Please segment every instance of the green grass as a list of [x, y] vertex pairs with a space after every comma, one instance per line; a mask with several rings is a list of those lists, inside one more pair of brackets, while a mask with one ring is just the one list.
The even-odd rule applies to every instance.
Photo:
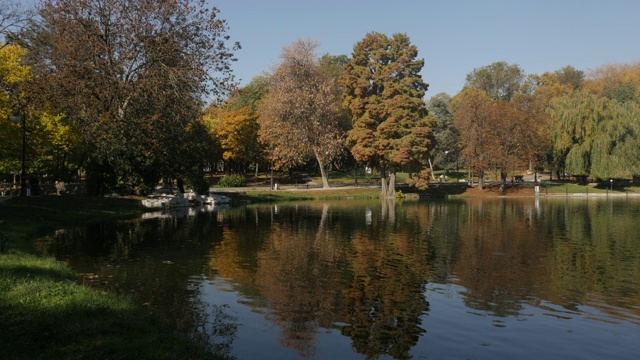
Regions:
[[72, 282], [73, 274], [68, 267], [51, 258], [41, 258], [28, 253], [29, 244], [32, 238], [43, 231], [71, 225], [75, 223], [97, 221], [107, 217], [114, 218], [133, 216], [146, 211], [137, 200], [93, 198], [65, 196], [61, 197], [46, 197], [16, 198], [0, 203], [0, 230], [10, 237], [10, 253], [0, 254], [0, 318], [2, 359], [222, 359], [211, 351], [207, 343], [198, 341], [168, 329], [141, 307], [124, 297], [111, 294]]
[[80, 285], [68, 280], [72, 275], [68, 268], [53, 260], [15, 252], [0, 256], [0, 325], [4, 330], [0, 339], [3, 359], [217, 359], [206, 346], [166, 329], [156, 320], [126, 298], [103, 293], [95, 289]]
[[551, 194], [604, 194], [611, 193], [615, 194], [636, 193], [640, 193], [640, 188], [632, 186], [613, 186], [613, 191], [608, 187], [603, 184], [590, 183], [590, 184], [583, 185], [572, 183], [564, 183], [562, 184], [543, 184], [541, 191]]
[[248, 190], [241, 192], [231, 192], [219, 191], [219, 193], [232, 198], [234, 202], [246, 203], [298, 201], [305, 200], [324, 200], [355, 199], [369, 199], [378, 198], [381, 192], [380, 188], [374, 187], [362, 187], [358, 188], [338, 188], [322, 189], [286, 191], [252, 190]]

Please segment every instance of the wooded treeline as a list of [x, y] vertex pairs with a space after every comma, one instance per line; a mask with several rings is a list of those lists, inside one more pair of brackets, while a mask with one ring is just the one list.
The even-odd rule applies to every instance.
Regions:
[[20, 175], [22, 130], [26, 130], [27, 174], [45, 181], [86, 181], [90, 194], [101, 195], [128, 184], [139, 193], [147, 193], [163, 178], [188, 182], [197, 192], [207, 192], [206, 170], [216, 169], [222, 160], [226, 171], [244, 174], [273, 168], [282, 170], [317, 169], [328, 187], [327, 168], [345, 170], [366, 167], [380, 171], [383, 195], [395, 196], [395, 173], [410, 172], [409, 184], [424, 189], [433, 178], [432, 169], [468, 169], [481, 179], [486, 172], [500, 173], [503, 180], [530, 168], [552, 170], [557, 178], [566, 173], [584, 180], [637, 179], [640, 174], [639, 150], [640, 64], [605, 65], [587, 73], [569, 66], [543, 74], [528, 74], [516, 64], [497, 62], [471, 70], [464, 87], [457, 95], [436, 94], [425, 101], [428, 85], [422, 77], [424, 62], [406, 34], [367, 33], [349, 55], [317, 54], [318, 43], [306, 38], [284, 46], [279, 63], [245, 86], [238, 87], [231, 69], [239, 46], [227, 36], [228, 25], [217, 10], [202, 0], [155, 1], [151, 0], [42, 0], [35, 9], [22, 9], [17, 1], [0, 0], [0, 172], [7, 182]]

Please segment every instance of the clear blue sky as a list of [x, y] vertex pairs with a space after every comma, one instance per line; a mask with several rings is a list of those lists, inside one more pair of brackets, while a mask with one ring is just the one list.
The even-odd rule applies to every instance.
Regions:
[[425, 81], [430, 84], [426, 99], [440, 92], [445, 92], [453, 96], [462, 88], [466, 75], [476, 68], [500, 61], [519, 65], [527, 74], [554, 71], [568, 64], [586, 72], [606, 64], [640, 62], [640, 0], [372, 0], [207, 0], [221, 10], [220, 17], [227, 20], [232, 41], [240, 41], [243, 48], [236, 53], [238, 60], [234, 65], [234, 71], [243, 86], [278, 61], [282, 47], [298, 39], [313, 39], [320, 42], [319, 54], [350, 55], [355, 44], [369, 32], [374, 31], [386, 34], [406, 33], [419, 51], [419, 57], [425, 59], [425, 65], [421, 73]]

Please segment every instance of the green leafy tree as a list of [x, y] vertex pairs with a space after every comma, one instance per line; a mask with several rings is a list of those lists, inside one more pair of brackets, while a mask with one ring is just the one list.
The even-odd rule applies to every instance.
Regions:
[[218, 17], [218, 10], [206, 8], [204, 1], [184, 0], [172, 1], [132, 0], [116, 1], [96, 0], [46, 0], [40, 7], [41, 22], [33, 23], [26, 36], [30, 51], [29, 57], [40, 88], [33, 94], [40, 94], [42, 103], [51, 103], [66, 113], [80, 133], [89, 153], [88, 178], [95, 178], [93, 192], [98, 194], [109, 190], [108, 178], [132, 183], [144, 191], [164, 176], [197, 179], [206, 160], [196, 154], [207, 151], [198, 147], [202, 142], [192, 143], [192, 131], [198, 127], [203, 97], [224, 95], [232, 84], [230, 63], [234, 60], [232, 50], [227, 45], [226, 22]]
[[465, 87], [474, 87], [482, 90], [486, 92], [488, 96], [495, 100], [511, 101], [515, 94], [521, 91], [521, 87], [525, 78], [523, 70], [517, 65], [511, 65], [503, 61], [499, 61], [486, 66], [475, 69], [466, 76]]
[[432, 157], [434, 163], [444, 169], [450, 169], [458, 163], [458, 159], [461, 148], [458, 136], [458, 129], [454, 126], [453, 117], [450, 110], [450, 106], [452, 99], [447, 93], [439, 93], [432, 97], [427, 104], [430, 115], [432, 115], [436, 118], [433, 133], [433, 137], [435, 141], [435, 145], [431, 153]]
[[260, 139], [271, 151], [275, 167], [288, 167], [301, 164], [309, 157], [315, 158], [320, 169], [324, 188], [329, 187], [326, 166], [339, 155], [342, 149], [343, 134], [339, 126], [339, 109], [336, 99], [333, 79], [321, 71], [316, 51], [318, 44], [311, 40], [299, 40], [284, 48], [281, 57], [282, 61], [275, 67], [269, 77], [270, 82], [269, 91], [263, 99], [259, 107]]
[[375, 32], [366, 35], [363, 40], [355, 44], [351, 59], [345, 66], [339, 83], [344, 87], [343, 98], [343, 106], [350, 111], [352, 118], [352, 129], [348, 132], [347, 143], [355, 159], [359, 162], [380, 170], [382, 175], [382, 196], [387, 197], [395, 197], [395, 173], [400, 170], [413, 171], [424, 169], [431, 144], [431, 124], [423, 98], [428, 86], [419, 74], [424, 65], [424, 60], [417, 59], [418, 51], [416, 46], [411, 44], [408, 36], [404, 34], [395, 34], [391, 37]]
[[554, 74], [559, 84], [569, 86], [573, 90], [577, 90], [581, 87], [583, 83], [585, 78], [585, 74], [583, 71], [575, 69], [573, 66], [568, 65], [554, 72]]
[[554, 102], [551, 110], [556, 122], [553, 133], [554, 155], [564, 161], [566, 172], [581, 178], [585, 181], [588, 177], [604, 180], [611, 178], [630, 178], [640, 176], [640, 162], [637, 155], [640, 150], [640, 125], [637, 120], [640, 110], [637, 105], [629, 103], [621, 103], [615, 100], [596, 96], [584, 91], [578, 91], [569, 96], [557, 98]]

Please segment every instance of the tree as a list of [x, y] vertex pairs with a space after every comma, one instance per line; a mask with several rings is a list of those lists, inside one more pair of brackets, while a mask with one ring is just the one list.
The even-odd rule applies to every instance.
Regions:
[[33, 23], [26, 36], [34, 71], [40, 87], [36, 93], [42, 95], [40, 102], [49, 103], [65, 112], [79, 130], [89, 153], [88, 177], [97, 179], [96, 194], [109, 190], [103, 180], [116, 177], [146, 189], [164, 176], [184, 176], [195, 180], [205, 163], [194, 144], [188, 142], [197, 127], [204, 96], [221, 96], [227, 93], [233, 81], [229, 64], [234, 60], [232, 51], [227, 45], [226, 22], [218, 17], [219, 10], [206, 8], [203, 0], [178, 0], [174, 1], [130, 0], [117, 1], [97, 0], [45, 0], [40, 9], [41, 23]]
[[470, 87], [462, 90], [452, 101], [451, 109], [454, 116], [453, 120], [456, 127], [460, 132], [459, 138], [463, 148], [461, 155], [466, 164], [473, 172], [477, 174], [479, 181], [479, 189], [482, 190], [484, 185], [484, 176], [492, 164], [495, 140], [493, 110], [493, 101], [485, 92], [474, 87]]
[[244, 172], [247, 164], [253, 161], [257, 162], [262, 150], [258, 140], [258, 125], [256, 112], [255, 114], [248, 105], [239, 109], [228, 108], [224, 107], [218, 111], [216, 115], [212, 116], [205, 116], [205, 120], [208, 124], [209, 133], [219, 142], [222, 150], [222, 158], [227, 162], [233, 162], [238, 164], [240, 172]]
[[474, 69], [471, 73], [466, 76], [466, 80], [465, 87], [475, 87], [486, 92], [488, 96], [495, 100], [510, 101], [517, 92], [519, 92], [525, 77], [523, 70], [517, 65], [510, 65], [503, 61], [499, 61], [480, 68]]
[[612, 99], [621, 103], [630, 102], [634, 102], [640, 105], [640, 63], [625, 64], [605, 65], [590, 72], [589, 76], [589, 80], [585, 82], [585, 88], [592, 93]]
[[640, 162], [637, 155], [640, 150], [640, 125], [637, 120], [640, 113], [639, 107], [631, 103], [621, 103], [615, 100], [596, 96], [585, 91], [579, 91], [567, 96], [557, 98], [552, 105], [552, 115], [556, 120], [553, 136], [554, 155], [565, 163], [566, 171], [575, 176], [580, 177], [584, 182], [589, 177], [605, 180], [609, 178], [630, 178], [640, 176]]
[[339, 127], [339, 109], [336, 101], [333, 80], [320, 70], [319, 62], [315, 52], [318, 46], [317, 42], [310, 40], [298, 40], [292, 44], [284, 47], [281, 56], [281, 61], [273, 70], [269, 77], [270, 83], [269, 90], [259, 106], [260, 139], [270, 150], [275, 167], [292, 166], [300, 164], [308, 157], [314, 157], [320, 169], [324, 188], [329, 187], [325, 166], [338, 156], [342, 147], [343, 135]]
[[6, 40], [12, 37], [13, 34], [20, 31], [20, 30], [32, 16], [32, 11], [24, 7], [24, 3], [10, 0], [0, 0], [0, 49], [8, 45], [10, 43]]
[[458, 130], [453, 123], [453, 117], [450, 111], [450, 106], [452, 99], [447, 93], [439, 93], [432, 97], [427, 104], [430, 115], [432, 115], [436, 118], [433, 133], [433, 137], [435, 141], [435, 145], [431, 153], [434, 162], [444, 169], [450, 169], [452, 161], [457, 164], [459, 153], [461, 149], [459, 145]]
[[347, 143], [357, 161], [380, 170], [382, 175], [382, 197], [395, 197], [395, 173], [400, 170], [417, 171], [424, 168], [431, 143], [431, 124], [423, 98], [428, 86], [419, 74], [425, 62], [417, 59], [418, 50], [416, 46], [411, 44], [408, 36], [404, 34], [395, 34], [390, 38], [382, 34], [373, 32], [366, 35], [364, 39], [355, 44], [351, 59], [345, 66], [339, 83], [344, 87], [343, 98], [343, 106], [349, 109], [352, 117], [352, 130], [348, 131]]
[[24, 116], [24, 106], [18, 104], [24, 104], [26, 95], [24, 88], [31, 78], [31, 68], [22, 64], [22, 60], [25, 54], [25, 50], [17, 44], [11, 44], [9, 45], [0, 47], [0, 87], [2, 90], [0, 96], [0, 173], [11, 173], [15, 174], [19, 172], [21, 155], [21, 133], [20, 126], [12, 124], [9, 120], [15, 115]]
[[559, 84], [569, 86], [573, 90], [578, 90], [582, 86], [585, 76], [584, 72], [576, 69], [572, 66], [568, 65], [554, 72], [554, 76], [555, 75]]
[[[549, 109], [553, 100], [558, 97], [570, 94], [578, 87], [582, 86], [580, 82], [560, 80], [566, 74], [571, 73], [572, 67], [568, 66], [554, 72], [546, 72], [541, 75], [535, 74], [528, 75], [525, 82], [523, 94], [518, 94], [514, 100], [520, 110], [524, 115], [528, 124], [526, 130], [529, 134], [529, 139], [523, 145], [527, 147], [531, 164], [537, 167], [543, 166], [556, 172], [560, 179], [560, 170], [564, 168], [564, 164], [560, 159], [553, 156], [552, 135], [554, 124], [554, 118], [549, 115]], [[576, 81], [581, 76], [576, 75]]]

